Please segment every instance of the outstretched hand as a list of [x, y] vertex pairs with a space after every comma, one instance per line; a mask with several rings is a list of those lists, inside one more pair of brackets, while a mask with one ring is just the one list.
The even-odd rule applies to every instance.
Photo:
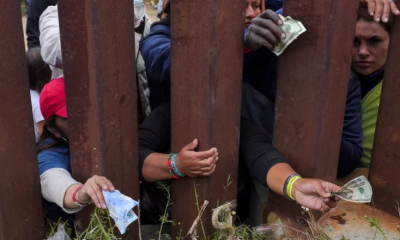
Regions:
[[313, 210], [317, 210], [325, 212], [337, 206], [337, 202], [341, 199], [338, 197], [331, 197], [331, 192], [336, 192], [340, 190], [340, 187], [334, 184], [317, 179], [300, 179], [295, 182], [292, 191], [292, 196], [294, 197], [298, 204]]
[[196, 139], [184, 147], [182, 149], [179, 153], [176, 158], [176, 163], [177, 167], [182, 174], [189, 177], [205, 177], [209, 176], [213, 174], [216, 168], [216, 164], [218, 160], [218, 152], [216, 148], [212, 148], [206, 151], [196, 152], [195, 150], [198, 145], [198, 140]]
[[246, 47], [251, 50], [257, 50], [264, 47], [272, 51], [274, 47], [281, 41], [281, 39], [285, 38], [285, 34], [279, 26], [283, 24], [283, 23], [278, 14], [277, 14], [271, 10], [267, 10], [262, 13], [256, 18], [253, 19], [249, 27], [249, 30], [244, 39]]
[[380, 21], [384, 22], [388, 22], [390, 14], [391, 13], [395, 15], [400, 15], [400, 12], [395, 3], [393, 0], [361, 0], [361, 2], [366, 3], [368, 7], [368, 11], [371, 16], [374, 16], [375, 21], [379, 22]]

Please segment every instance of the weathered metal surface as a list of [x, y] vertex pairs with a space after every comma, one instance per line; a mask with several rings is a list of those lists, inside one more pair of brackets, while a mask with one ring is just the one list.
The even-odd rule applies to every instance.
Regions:
[[[137, 135], [136, 88], [133, 0], [111, 0], [107, 1], [87, 0], [60, 0], [59, 9], [64, 72], [65, 78], [70, 140], [73, 174], [75, 178], [83, 182], [93, 175], [103, 175], [110, 179], [121, 192], [135, 199], [139, 198]], [[137, 220], [128, 235], [132, 238], [137, 238]], [[81, 213], [80, 217], [90, 217]]]
[[[211, 234], [211, 210], [218, 203], [236, 198], [236, 186], [238, 155], [240, 103], [242, 74], [244, 21], [243, 17], [244, 5], [243, 0], [225, 1], [204, 0], [198, 1], [182, 1], [172, 1], [171, 10], [172, 49], [171, 76], [172, 106], [172, 148], [173, 152], [179, 152], [182, 147], [198, 137], [200, 143], [197, 150], [204, 151], [217, 146], [219, 154], [219, 159], [216, 171], [211, 178], [185, 178], [173, 182], [173, 218], [176, 222], [180, 222], [185, 235], [198, 214], [194, 190], [196, 186], [198, 195], [198, 201], [201, 206], [205, 199], [211, 203], [203, 215], [206, 234]], [[225, 192], [224, 187], [227, 183], [228, 175], [232, 182]], [[200, 226], [197, 232], [199, 236], [204, 236]], [[179, 229], [173, 229], [172, 234], [178, 233]]]
[[[325, 214], [318, 222], [310, 220], [306, 221], [308, 213], [304, 212], [302, 216], [304, 218], [296, 221], [279, 214], [273, 212], [269, 214], [268, 219], [269, 223], [276, 226], [273, 234], [275, 239], [323, 239], [316, 237], [312, 238], [308, 237], [322, 232], [332, 239], [342, 240], [344, 239], [381, 240], [385, 239], [376, 227], [371, 227], [370, 223], [374, 220], [381, 222], [377, 226], [381, 228], [387, 239], [394, 240], [398, 240], [400, 236], [399, 227], [400, 223], [400, 219], [383, 212], [365, 204], [362, 204], [340, 201], [338, 207]], [[368, 216], [370, 219], [365, 218]]]
[[[391, 39], [385, 73], [377, 123], [374, 145], [371, 163], [369, 179], [373, 188], [374, 194], [374, 202], [376, 207], [391, 214], [397, 214], [394, 205], [396, 200], [400, 201], [400, 182], [399, 178], [400, 166], [400, 150], [399, 146], [400, 140], [400, 112], [395, 110], [399, 108], [400, 100], [399, 92], [400, 90], [400, 83], [398, 79], [400, 72], [400, 64], [398, 58], [400, 39], [400, 22], [396, 19], [392, 30]], [[396, 4], [399, 6], [400, 2]]]
[[39, 174], [33, 126], [32, 108], [30, 103], [29, 86], [26, 61], [24, 51], [24, 45], [20, 5], [19, 1], [0, 0], [0, 73], [0, 100], [2, 104], [0, 108], [0, 223], [0, 240], [12, 239], [19, 240], [44, 238], [44, 220], [39, 181]]
[[[371, 227], [370, 224], [373, 220], [380, 221], [379, 228], [380, 226], [387, 239], [394, 240], [398, 240], [400, 237], [399, 227], [400, 223], [400, 218], [392, 216], [384, 212], [378, 210], [371, 206], [364, 204], [360, 204], [342, 201], [340, 201], [338, 207], [328, 213], [319, 220], [319, 224], [324, 231], [326, 233], [333, 239], [341, 240], [343, 235], [347, 239], [357, 239], [370, 240], [377, 239], [375, 240], [385, 239], [376, 227]], [[370, 217], [371, 220], [367, 219], [366, 216]]]
[[[351, 55], [358, 5], [358, 1], [331, 1], [309, 0], [300, 1], [290, 0], [285, 1], [284, 14], [302, 22], [308, 31], [291, 44], [280, 57], [280, 64], [276, 105], [274, 139], [274, 145], [289, 161], [292, 167], [300, 174], [305, 177], [320, 178], [329, 181], [334, 181], [336, 177], [346, 98], [350, 69]], [[300, 207], [294, 203], [290, 203], [282, 197], [271, 193], [269, 208], [293, 217], [300, 215]]]

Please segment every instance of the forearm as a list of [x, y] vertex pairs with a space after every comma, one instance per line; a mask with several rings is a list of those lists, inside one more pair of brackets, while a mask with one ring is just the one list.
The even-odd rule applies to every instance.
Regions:
[[72, 178], [69, 172], [64, 169], [59, 168], [55, 168], [49, 170], [45, 172], [40, 176], [41, 184], [41, 189], [43, 198], [50, 202], [56, 203], [60, 207], [67, 213], [74, 213], [80, 210], [76, 205], [72, 203], [73, 205], [69, 204], [72, 200], [72, 195], [77, 186], [82, 185]]
[[[78, 187], [82, 185], [80, 184], [72, 184], [67, 190], [64, 197], [64, 208], [69, 209], [75, 209], [80, 207], [74, 203], [72, 198], [73, 194]], [[83, 204], [83, 202], [80, 202], [79, 200], [77, 201]]]
[[289, 176], [295, 172], [290, 166], [289, 164], [285, 163], [279, 163], [275, 165], [268, 172], [266, 181], [270, 189], [276, 193], [283, 195], [283, 190], [285, 182]]
[[145, 180], [149, 182], [154, 182], [164, 180], [171, 179], [173, 178], [169, 171], [167, 166], [166, 164], [168, 156], [168, 154], [154, 153], [152, 153], [145, 159], [142, 170], [142, 174]]

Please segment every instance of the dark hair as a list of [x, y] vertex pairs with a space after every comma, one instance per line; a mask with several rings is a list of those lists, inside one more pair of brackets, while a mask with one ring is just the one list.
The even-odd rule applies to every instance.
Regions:
[[[357, 21], [363, 20], [369, 22], [377, 22], [374, 20], [374, 16], [372, 16], [368, 13], [368, 9], [366, 5], [361, 3], [358, 12], [358, 16]], [[393, 15], [391, 14], [390, 13], [388, 22], [385, 23], [385, 22], [380, 21], [379, 23], [390, 35], [393, 24]]]
[[26, 53], [26, 55], [28, 70], [28, 72], [30, 87], [31, 90], [36, 90], [40, 93], [45, 85], [51, 80], [51, 77], [52, 73], [50, 68], [49, 65], [44, 62], [41, 55], [40, 48], [41, 47], [30, 48]]
[[[55, 115], [54, 115], [49, 118], [50, 119], [45, 120], [45, 122], [43, 126], [43, 131], [37, 143], [37, 153], [39, 153], [44, 150], [58, 146], [63, 145], [69, 145], [61, 139], [56, 138], [53, 133], [50, 132], [47, 127], [49, 126], [52, 127], [57, 128], [56, 124], [55, 123]], [[50, 144], [42, 146], [40, 146], [44, 144], [42, 144], [47, 138], [52, 138], [56, 140]]]

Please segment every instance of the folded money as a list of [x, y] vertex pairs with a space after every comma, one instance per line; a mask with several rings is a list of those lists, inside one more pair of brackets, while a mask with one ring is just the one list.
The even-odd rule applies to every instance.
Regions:
[[361, 176], [352, 180], [344, 185], [338, 192], [332, 194], [339, 197], [344, 200], [352, 202], [361, 203], [367, 203], [371, 202], [372, 196], [372, 188], [369, 182], [365, 177], [366, 176]]
[[104, 191], [103, 192], [107, 207], [110, 213], [110, 215], [123, 221], [125, 221], [127, 217], [129, 211], [138, 204], [136, 201], [131, 198], [124, 195], [120, 192], [120, 191], [116, 190], [114, 192]]
[[300, 21], [294, 20], [290, 17], [291, 16], [285, 18], [281, 15], [279, 15], [283, 23], [280, 27], [285, 34], [286, 35], [284, 39], [283, 40], [282, 38], [280, 43], [274, 47], [273, 52], [278, 56], [283, 53], [284, 50], [300, 35], [306, 31], [306, 29]]
[[133, 212], [132, 208], [138, 205], [138, 202], [127, 196], [123, 195], [120, 191], [117, 190], [113, 192], [103, 191], [103, 194], [111, 217], [114, 221], [121, 234], [125, 233], [128, 226], [133, 222], [138, 219], [137, 215]]
[[138, 219], [137, 215], [132, 211], [134, 210], [130, 210], [127, 215], [127, 217], [125, 221], [123, 221], [119, 219], [115, 219], [113, 218], [115, 223], [121, 234], [125, 234], [127, 228], [130, 224]]

